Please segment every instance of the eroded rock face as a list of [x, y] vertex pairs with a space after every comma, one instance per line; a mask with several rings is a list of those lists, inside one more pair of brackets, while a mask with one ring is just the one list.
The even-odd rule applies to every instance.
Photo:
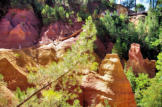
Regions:
[[83, 23], [82, 22], [78, 22], [74, 20], [73, 19], [74, 24], [72, 25], [69, 24], [61, 21], [58, 21], [52, 24], [47, 27], [45, 27], [42, 29], [40, 43], [41, 44], [47, 44], [48, 42], [46, 43], [47, 39], [48, 41], [50, 40], [55, 41], [53, 40], [59, 39], [63, 39], [61, 38], [67, 37], [71, 35], [75, 32], [81, 29]]
[[17, 49], [0, 49], [0, 75], [1, 73], [4, 77], [5, 82], [7, 82], [8, 86], [9, 89], [14, 90], [17, 88], [15, 87], [19, 87], [23, 90], [31, 86], [27, 81], [27, 75], [29, 71], [37, 71], [40, 67], [44, 66], [43, 67], [47, 66], [53, 62], [54, 61], [56, 62], [60, 60], [68, 47], [69, 49], [74, 42], [75, 44], [75, 42], [77, 38], [71, 38], [62, 42], [54, 43], [57, 45], [55, 45], [52, 43], [47, 45], [43, 45], [39, 47], [35, 46], [29, 48]]
[[10, 9], [6, 15], [0, 22], [0, 48], [20, 48], [27, 47], [31, 46], [37, 42], [39, 35], [38, 33], [39, 21], [32, 10], [26, 10], [14, 9]]
[[132, 67], [133, 71], [136, 75], [139, 73], [145, 73], [149, 75], [149, 77], [154, 77], [155, 75], [155, 61], [153, 60], [144, 59], [141, 53], [140, 49], [140, 45], [135, 43], [131, 44], [131, 47], [129, 51], [129, 60], [127, 62], [127, 68], [128, 68]]
[[118, 55], [114, 54], [107, 54], [103, 61], [101, 63], [99, 71], [100, 75], [94, 72], [89, 72], [84, 74], [82, 81], [81, 86], [83, 90], [83, 105], [86, 107], [92, 106], [95, 107], [103, 107], [104, 105], [104, 100], [108, 100], [108, 101], [111, 106], [112, 107], [136, 107], [136, 103], [134, 97], [130, 84], [125, 75], [121, 64]]
[[32, 86], [27, 82], [27, 79], [25, 73], [24, 74], [21, 70], [17, 69], [19, 68], [17, 67], [11, 63], [5, 58], [1, 59], [0, 60], [0, 74], [2, 74], [4, 78], [4, 81], [6, 81], [9, 89], [14, 90], [16, 90], [17, 87], [21, 88], [23, 90], [27, 88], [28, 86]]
[[2, 74], [4, 78], [4, 81], [7, 82], [8, 88], [12, 90], [16, 90], [17, 87], [19, 87], [23, 90], [27, 89], [28, 87], [32, 86], [32, 85], [28, 83], [27, 79], [27, 75], [29, 71], [35, 71], [42, 66], [45, 66], [49, 64], [54, 61], [57, 61], [58, 59], [56, 56], [56, 52], [54, 48], [54, 45], [50, 45], [49, 43], [49, 45], [38, 47], [34, 47], [19, 49], [0, 49], [0, 74]]

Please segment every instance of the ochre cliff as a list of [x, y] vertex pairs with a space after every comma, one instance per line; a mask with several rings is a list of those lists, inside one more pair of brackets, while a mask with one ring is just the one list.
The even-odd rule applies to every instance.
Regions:
[[99, 74], [92, 72], [85, 73], [82, 80], [81, 86], [83, 90], [83, 103], [84, 107], [90, 107], [88, 106], [99, 107], [103, 107], [104, 103], [105, 100], [109, 100], [108, 101], [111, 106], [112, 107], [136, 107], [136, 104], [133, 92], [132, 91], [131, 86], [128, 80], [125, 75], [121, 64], [118, 55], [114, 54], [107, 54], [103, 61], [101, 63], [99, 70]]
[[8, 86], [9, 89], [14, 90], [17, 88], [15, 87], [19, 87], [24, 90], [29, 87], [31, 86], [27, 81], [27, 75], [29, 72], [30, 71], [34, 71], [36, 72], [40, 67], [44, 67], [53, 62], [54, 61], [56, 62], [60, 60], [68, 47], [69, 49], [74, 42], [75, 44], [75, 42], [77, 38], [71, 38], [63, 41], [47, 44], [49, 45], [35, 46], [29, 48], [17, 49], [0, 49], [0, 75], [1, 73], [4, 77], [5, 82], [7, 82]]
[[16, 90], [16, 87], [20, 87], [23, 90], [27, 89], [28, 87], [32, 86], [32, 85], [28, 83], [27, 78], [27, 73], [30, 71], [37, 71], [41, 66], [45, 66], [49, 64], [53, 61], [57, 61], [56, 53], [54, 48], [53, 45], [48, 45], [46, 46], [39, 47], [35, 47], [20, 49], [0, 49], [0, 74], [2, 74], [4, 78], [4, 81], [7, 82], [8, 88], [12, 90]]
[[32, 86], [27, 82], [27, 79], [25, 73], [22, 72], [24, 71], [19, 70], [17, 66], [12, 64], [13, 63], [11, 63], [5, 58], [1, 59], [0, 60], [0, 74], [2, 74], [4, 78], [4, 81], [8, 82], [7, 83], [8, 88], [12, 90], [16, 90], [17, 87], [21, 88], [23, 90], [27, 88], [28, 86]]

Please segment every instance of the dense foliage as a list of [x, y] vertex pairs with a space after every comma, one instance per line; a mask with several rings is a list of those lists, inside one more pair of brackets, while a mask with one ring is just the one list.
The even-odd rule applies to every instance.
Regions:
[[66, 15], [65, 17], [65, 15], [69, 13], [66, 13], [66, 12], [63, 7], [59, 6], [61, 7], [56, 6], [53, 8], [47, 5], [46, 4], [43, 8], [41, 13], [43, 18], [43, 22], [44, 24], [48, 24], [55, 21], [61, 20], [65, 20]]
[[98, 22], [96, 23], [98, 26], [98, 34], [100, 38], [104, 41], [105, 35], [109, 35], [109, 38], [113, 41], [115, 42], [114, 49], [113, 47], [113, 52], [117, 53], [122, 57], [127, 58], [128, 54], [128, 49], [130, 48], [130, 44], [133, 43], [137, 43], [141, 44], [142, 52], [145, 58], [146, 57], [147, 57], [151, 59], [156, 59], [156, 57], [161, 50], [162, 50], [162, 41], [161, 36], [162, 38], [161, 25], [161, 16], [160, 9], [155, 10], [151, 9], [148, 12], [148, 16], [146, 16], [144, 20], [142, 17], [136, 26], [132, 23], [128, 22], [128, 17], [124, 15], [121, 14], [120, 17], [115, 11], [114, 13], [107, 11], [106, 12], [105, 16], [100, 18]]
[[143, 4], [137, 4], [135, 8], [135, 11], [140, 12], [146, 11], [145, 10], [145, 8]]
[[109, 13], [111, 12], [107, 11], [105, 16], [100, 18], [100, 24], [98, 28], [99, 34], [101, 39], [104, 38], [105, 35], [109, 35], [109, 36], [112, 40], [113, 41], [115, 42], [116, 40], [115, 46], [114, 44], [113, 52], [118, 53], [121, 57], [125, 57], [126, 58], [128, 54], [127, 55], [130, 44], [134, 42], [138, 43], [142, 42], [138, 39], [138, 34], [135, 30], [135, 28], [133, 24], [132, 23], [128, 23], [128, 17], [124, 15], [121, 14], [120, 17], [116, 12], [112, 13]]

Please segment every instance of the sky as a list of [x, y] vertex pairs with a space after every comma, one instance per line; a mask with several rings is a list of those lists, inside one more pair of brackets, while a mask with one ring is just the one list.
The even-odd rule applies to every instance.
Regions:
[[[149, 0], [136, 0], [137, 4], [139, 4], [139, 3], [144, 5], [146, 9], [146, 12], [148, 10], [149, 6]], [[120, 2], [120, 0], [116, 0], [117, 2], [118, 5]], [[125, 0], [121, 0], [121, 2], [123, 1]]]

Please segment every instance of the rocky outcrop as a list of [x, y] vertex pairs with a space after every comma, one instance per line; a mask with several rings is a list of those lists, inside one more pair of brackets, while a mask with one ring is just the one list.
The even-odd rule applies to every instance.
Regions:
[[[49, 64], [53, 61], [57, 61], [58, 59], [56, 55], [55, 47], [56, 48], [53, 44], [48, 44], [50, 45], [46, 45], [39, 47], [35, 47], [34, 45], [34, 47], [19, 49], [0, 49], [0, 59], [6, 58], [4, 59], [6, 59], [11, 63], [12, 63], [18, 67], [20, 70], [25, 72], [28, 71], [28, 68], [38, 67], [40, 66], [44, 66]], [[61, 50], [61, 47], [60, 48]]]
[[131, 47], [129, 51], [129, 60], [127, 62], [127, 68], [128, 68], [132, 67], [133, 71], [136, 75], [139, 73], [145, 73], [149, 75], [149, 77], [154, 77], [155, 75], [155, 61], [153, 60], [150, 61], [149, 59], [144, 59], [140, 50], [140, 45], [135, 43], [133, 43], [132, 45], [131, 43]]
[[74, 44], [77, 39], [77, 38], [72, 37], [72, 38], [62, 41], [56, 41], [53, 43], [47, 45], [43, 45], [39, 47], [35, 46], [29, 48], [17, 49], [0, 49], [0, 75], [1, 73], [4, 77], [5, 82], [9, 83], [8, 84], [8, 88], [15, 91], [16, 87], [20, 87], [21, 89], [25, 90], [26, 88], [32, 86], [27, 82], [27, 78], [26, 76], [29, 71], [36, 71], [41, 67], [43, 66], [44, 67], [50, 64], [54, 61], [56, 62], [60, 60], [63, 56], [66, 50], [66, 49], [70, 48], [72, 44]]
[[27, 88], [28, 86], [32, 86], [27, 82], [27, 78], [25, 73], [18, 69], [19, 68], [15, 66], [17, 65], [14, 65], [11, 63], [5, 58], [1, 59], [0, 60], [0, 74], [2, 74], [4, 78], [4, 81], [6, 81], [9, 89], [14, 90], [16, 90], [17, 87], [21, 88], [23, 90]]
[[10, 9], [4, 18], [1, 19], [0, 24], [0, 48], [19, 48], [28, 47], [33, 45], [37, 42], [39, 35], [38, 33], [39, 21], [32, 10], [28, 10], [14, 9]]
[[62, 21], [58, 21], [52, 24], [47, 27], [44, 27], [42, 30], [41, 35], [40, 44], [45, 44], [49, 43], [45, 41], [49, 40], [48, 41], [52, 40], [53, 41], [57, 39], [58, 41], [58, 39], [60, 40], [67, 37], [71, 35], [75, 32], [81, 29], [83, 23], [82, 22], [78, 22], [74, 20], [72, 21], [75, 22], [71, 25]]
[[103, 107], [104, 105], [104, 101], [107, 100], [111, 106], [112, 107], [136, 107], [136, 103], [134, 97], [130, 84], [125, 75], [121, 64], [118, 55], [114, 54], [107, 54], [103, 61], [101, 63], [99, 70], [100, 75], [94, 72], [85, 72], [85, 75], [83, 76], [81, 86], [83, 90], [83, 98], [82, 102], [84, 107], [90, 107], [88, 106], [99, 107]]
[[48, 45], [46, 46], [39, 47], [35, 47], [20, 49], [0, 49], [0, 74], [2, 74], [4, 78], [4, 81], [7, 82], [8, 88], [12, 90], [16, 90], [17, 87], [19, 87], [23, 90], [27, 89], [28, 87], [32, 86], [32, 85], [28, 83], [27, 78], [27, 73], [30, 71], [37, 71], [39, 67], [48, 65], [49, 64], [54, 61], [57, 61], [56, 54], [56, 52], [52, 45]]
[[17, 103], [18, 105], [18, 100], [14, 94], [5, 86], [0, 83], [0, 107], [16, 107]]

